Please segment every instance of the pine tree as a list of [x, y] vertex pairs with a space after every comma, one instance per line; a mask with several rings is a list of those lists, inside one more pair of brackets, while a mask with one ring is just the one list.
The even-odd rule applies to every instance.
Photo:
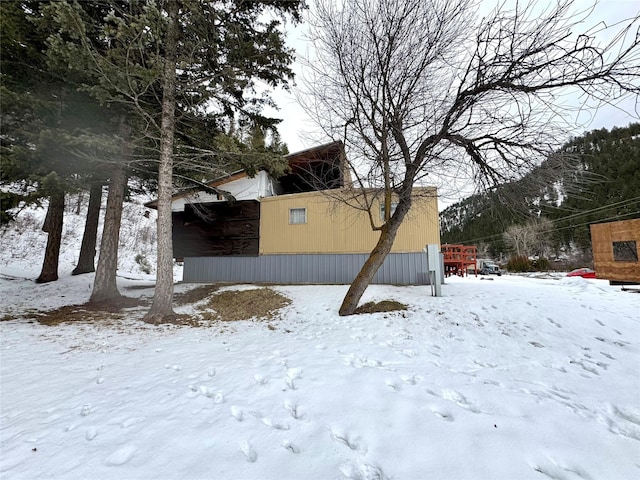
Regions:
[[92, 13], [86, 4], [78, 2], [54, 2], [49, 7], [50, 19], [57, 25], [58, 33], [49, 37], [49, 44], [56, 57], [78, 69], [92, 74], [92, 80], [85, 85], [93, 96], [109, 106], [118, 106], [126, 111], [132, 133], [128, 139], [137, 167], [152, 164], [158, 165], [158, 277], [153, 305], [146, 319], [155, 323], [170, 317], [173, 291], [170, 202], [174, 168], [195, 171], [217, 161], [222, 155], [211, 149], [200, 149], [189, 142], [189, 132], [200, 120], [215, 125], [217, 135], [234, 121], [237, 113], [259, 125], [273, 127], [277, 122], [259, 113], [270, 100], [256, 91], [256, 79], [270, 86], [285, 85], [292, 76], [289, 66], [293, 54], [285, 47], [279, 19], [264, 21], [267, 10], [297, 18], [303, 2], [296, 0], [276, 0], [268, 2], [234, 1], [157, 0], [144, 2], [103, 2], [109, 12], [102, 19]]
[[42, 197], [49, 196], [48, 215], [56, 226], [48, 230], [48, 239], [42, 273], [38, 278], [39, 283], [57, 279], [57, 257], [60, 247], [61, 236], [59, 232], [63, 219], [64, 193], [85, 188], [90, 177], [95, 177], [94, 157], [103, 144], [106, 125], [97, 102], [86, 93], [78, 90], [77, 78], [67, 70], [62, 71], [52, 68], [46, 52], [48, 33], [42, 21], [42, 13], [47, 3], [30, 1], [0, 3], [1, 41], [2, 106], [1, 111], [2, 184], [12, 184], [14, 193], [16, 186], [21, 186], [24, 194], [8, 193], [3, 194], [3, 218], [8, 218], [4, 209], [16, 205], [19, 201], [36, 202]]

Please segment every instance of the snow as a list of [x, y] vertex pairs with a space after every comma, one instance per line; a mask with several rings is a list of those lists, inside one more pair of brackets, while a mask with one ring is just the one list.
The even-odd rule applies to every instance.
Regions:
[[[15, 221], [1, 227], [0, 234], [0, 271], [6, 273], [7, 269], [29, 273], [33, 278], [37, 278], [44, 256], [47, 234], [41, 230], [46, 213], [47, 201], [45, 200], [42, 208], [28, 207], [21, 209]], [[155, 273], [156, 243], [156, 225], [157, 211], [144, 207], [145, 202], [150, 201], [153, 197], [149, 195], [141, 195], [124, 202], [118, 256], [118, 266], [123, 274], [142, 274], [144, 270], [136, 257], [142, 259], [150, 266], [149, 273]], [[84, 193], [80, 213], [76, 213], [77, 195], [67, 195], [59, 263], [60, 262], [59, 274], [64, 275], [70, 273], [77, 263], [84, 228], [88, 195]], [[102, 197], [102, 209], [100, 214], [98, 233], [102, 233], [107, 194], [105, 190]], [[99, 252], [100, 234], [97, 243], [97, 251]]]
[[[336, 313], [346, 286], [274, 286], [293, 301], [277, 320], [224, 323], [212, 328], [151, 326], [127, 318], [116, 324], [80, 323], [51, 327], [24, 320], [1, 321], [1, 473], [2, 478], [129, 479], [159, 478], [282, 479], [461, 479], [542, 479], [637, 478], [640, 474], [640, 384], [639, 369], [640, 295], [621, 291], [601, 280], [574, 278], [537, 279], [505, 275], [488, 282], [475, 277], [449, 279], [440, 298], [430, 297], [428, 287], [371, 286], [362, 300], [396, 299], [409, 305], [409, 311], [340, 317]], [[36, 285], [30, 280], [7, 275], [4, 268], [0, 283], [2, 315], [87, 301], [92, 276], [64, 277], [55, 284]], [[149, 285], [149, 278], [119, 279], [126, 295], [148, 295], [150, 290], [126, 288]]]
[[[640, 478], [640, 294], [624, 292], [602, 280], [548, 275], [536, 277], [447, 278], [442, 297], [431, 297], [429, 286], [371, 286], [362, 301], [390, 299], [408, 304], [408, 311], [340, 317], [336, 311], [347, 289], [346, 285], [272, 286], [293, 301], [274, 319], [215, 323], [210, 327], [151, 326], [140, 322], [140, 310], [131, 309], [120, 320], [80, 322], [46, 326], [28, 318], [35, 311], [86, 302], [91, 294], [93, 274], [70, 276], [82, 228], [81, 218], [67, 211], [59, 282], [35, 285], [46, 237], [37, 232], [42, 220], [25, 221], [2, 233], [0, 260], [0, 334], [0, 479], [133, 479], [397, 479], [635, 479]], [[133, 256], [143, 252], [153, 264], [152, 236], [133, 227], [150, 228], [141, 202], [128, 205], [123, 218], [118, 284], [125, 295], [151, 297], [154, 277], [141, 271]], [[193, 305], [177, 307], [179, 313], [193, 312]], [[176, 291], [185, 291], [195, 286], [177, 283]], [[258, 286], [232, 285], [227, 289], [250, 289]]]

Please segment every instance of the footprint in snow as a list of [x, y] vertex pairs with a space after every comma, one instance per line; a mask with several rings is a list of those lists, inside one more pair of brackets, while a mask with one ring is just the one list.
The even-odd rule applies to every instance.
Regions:
[[442, 398], [452, 401], [459, 404], [468, 404], [467, 400], [466, 399], [463, 395], [456, 391], [451, 389], [443, 389], [442, 392]]
[[331, 428], [330, 431], [330, 437], [334, 440], [346, 446], [352, 450], [357, 451], [365, 455], [368, 449], [362, 444], [359, 436], [353, 436], [339, 429]]
[[532, 468], [536, 471], [552, 479], [561, 480], [589, 480], [594, 478], [581, 468], [582, 467], [577, 466], [559, 465], [554, 459], [549, 459], [543, 464], [532, 465]]
[[623, 408], [613, 405], [608, 405], [608, 415], [604, 418], [604, 422], [612, 433], [640, 441], [640, 409], [632, 407]]
[[289, 430], [289, 425], [285, 424], [273, 419], [267, 417], [263, 417], [265, 418], [262, 418], [262, 423], [267, 426], [269, 426], [277, 430]]
[[142, 417], [132, 417], [125, 420], [121, 423], [121, 428], [128, 428], [134, 425], [141, 423], [143, 423], [145, 419]]
[[287, 375], [285, 379], [285, 382], [288, 388], [292, 390], [296, 390], [296, 380], [300, 378], [302, 374], [302, 370], [298, 368], [287, 368]]
[[202, 385], [198, 387], [198, 391], [202, 394], [209, 398], [213, 399], [214, 403], [219, 404], [225, 403], [225, 398], [223, 392], [216, 391], [206, 386]]
[[300, 420], [304, 418], [304, 415], [300, 412], [299, 407], [298, 405], [290, 401], [286, 400], [285, 400], [283, 404], [284, 408], [288, 411], [293, 418], [297, 420]]
[[243, 421], [243, 412], [241, 408], [237, 406], [233, 405], [230, 410], [231, 412], [231, 416], [233, 417], [239, 422]]
[[398, 391], [399, 389], [398, 383], [395, 381], [391, 379], [386, 379], [386, 381], [385, 381], [388, 388], [393, 391]]
[[350, 355], [344, 358], [345, 365], [357, 368], [371, 367], [376, 368], [383, 368], [381, 361], [373, 359], [369, 359], [368, 357], [354, 354], [350, 354]]
[[281, 446], [292, 453], [296, 454], [300, 453], [300, 450], [298, 446], [289, 441], [282, 441]]
[[490, 379], [488, 379], [483, 381], [483, 383], [487, 385], [492, 385], [497, 386], [503, 388], [502, 382], [501, 384], [500, 382]]
[[450, 412], [445, 409], [440, 408], [433, 406], [430, 409], [431, 411], [434, 415], [442, 420], [452, 422], [450, 421], [454, 421], [454, 417]]
[[113, 452], [110, 456], [105, 459], [105, 463], [108, 465], [117, 466], [122, 465], [128, 462], [134, 455], [138, 448], [133, 445], [127, 445]]
[[410, 385], [414, 385], [416, 384], [419, 377], [414, 374], [410, 375], [401, 375], [401, 380], [405, 383]]
[[253, 377], [254, 382], [259, 385], [264, 385], [268, 383], [268, 379], [263, 376], [259, 374], [254, 374]]
[[475, 406], [469, 402], [467, 400], [462, 394], [452, 389], [442, 389], [442, 398], [454, 402], [459, 406], [468, 410], [474, 413], [480, 413], [480, 410]]
[[562, 325], [561, 325], [557, 322], [552, 319], [553, 318], [547, 317], [547, 320], [553, 325], [558, 328], [562, 328]]
[[355, 466], [353, 463], [344, 464], [339, 468], [344, 477], [350, 480], [388, 480], [388, 478], [380, 467], [376, 465], [358, 462]]
[[240, 448], [243, 454], [245, 455], [247, 462], [253, 463], [256, 462], [257, 458], [257, 454], [253, 448], [248, 441], [245, 441], [241, 443]]
[[98, 432], [96, 427], [92, 426], [87, 429], [85, 437], [89, 441], [93, 440], [97, 435]]

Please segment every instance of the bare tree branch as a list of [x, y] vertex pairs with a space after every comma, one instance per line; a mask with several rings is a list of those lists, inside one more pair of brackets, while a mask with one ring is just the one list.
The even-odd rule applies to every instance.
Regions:
[[[504, 1], [482, 19], [476, 19], [475, 3], [469, 0], [319, 0], [310, 15], [310, 35], [317, 52], [307, 63], [308, 109], [324, 132], [333, 139], [345, 142], [359, 187], [380, 191], [368, 197], [384, 198], [385, 220], [380, 228], [380, 241], [344, 300], [341, 313], [352, 313], [367, 285], [390, 250], [398, 228], [412, 204], [412, 188], [428, 179], [435, 183], [453, 173], [468, 175], [482, 190], [506, 182], [515, 182], [561, 146], [575, 122], [576, 113], [590, 107], [575, 104], [589, 98], [597, 104], [638, 97], [640, 90], [640, 15], [614, 26], [601, 25], [581, 33], [581, 27], [594, 8], [579, 8], [575, 0], [562, 0], [550, 5], [540, 2], [516, 2], [512, 8]], [[600, 45], [600, 35], [613, 31], [610, 42]], [[392, 215], [389, 207], [394, 194], [399, 204]]]

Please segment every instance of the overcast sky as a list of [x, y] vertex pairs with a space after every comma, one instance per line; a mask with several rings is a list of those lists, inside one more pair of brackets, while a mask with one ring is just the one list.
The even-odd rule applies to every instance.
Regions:
[[[273, 93], [273, 97], [281, 110], [268, 112], [272, 116], [284, 119], [278, 128], [282, 137], [292, 153], [331, 140], [319, 133], [314, 124], [297, 102], [294, 95], [300, 90], [293, 86], [291, 94], [280, 90]], [[600, 109], [593, 118], [585, 113], [577, 119], [581, 126], [576, 133], [605, 127], [609, 129], [615, 126], [622, 127], [639, 120], [640, 112], [640, 106], [637, 99], [626, 102], [618, 108], [612, 107], [605, 107]], [[603, 21], [609, 24], [613, 24], [620, 20], [638, 15], [640, 8], [640, 0], [609, 0], [597, 5], [589, 20], [590, 25]], [[288, 43], [295, 50], [299, 56], [305, 56], [313, 47], [303, 38], [307, 26], [303, 24], [289, 30]], [[294, 66], [295, 73], [300, 77], [301, 65], [297, 62]], [[580, 8], [584, 8], [585, 2], [578, 0], [576, 2]], [[490, 2], [483, 2], [484, 7]]]

